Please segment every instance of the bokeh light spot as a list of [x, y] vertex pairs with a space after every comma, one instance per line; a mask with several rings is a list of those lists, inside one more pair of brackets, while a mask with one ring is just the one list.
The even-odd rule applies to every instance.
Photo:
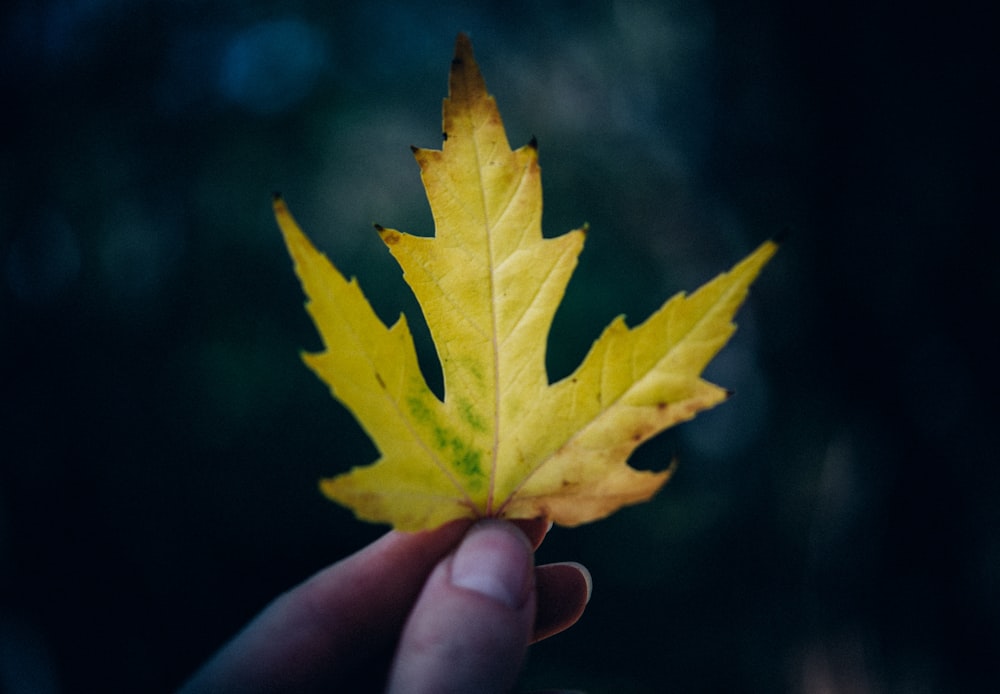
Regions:
[[306, 97], [319, 80], [330, 59], [330, 52], [326, 36], [315, 28], [297, 19], [284, 19], [258, 23], [236, 35], [228, 45], [223, 57], [219, 77], [219, 88], [225, 98], [249, 110], [265, 115], [278, 113], [292, 107]]

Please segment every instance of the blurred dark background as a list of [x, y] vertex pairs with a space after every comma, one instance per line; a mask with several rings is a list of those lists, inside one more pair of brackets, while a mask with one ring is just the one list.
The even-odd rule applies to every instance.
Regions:
[[[996, 684], [999, 608], [998, 466], [987, 440], [996, 411], [997, 234], [986, 183], [997, 168], [995, 34], [988, 20], [962, 5], [624, 0], [606, 3], [298, 2], [15, 0], [0, 10], [3, 135], [0, 141], [0, 691], [18, 693], [169, 691], [273, 596], [382, 533], [320, 497], [317, 480], [376, 457], [359, 426], [299, 361], [299, 351], [320, 346], [269, 209], [271, 192], [281, 190], [306, 231], [367, 293], [385, 319], [419, 312], [371, 223], [429, 235], [432, 224], [409, 146], [440, 146], [440, 110], [455, 33], [468, 30], [514, 146], [538, 137], [546, 198], [545, 233], [554, 235], [589, 221], [588, 245], [552, 331], [549, 360], [553, 378], [568, 374], [606, 323], [620, 312], [636, 324], [674, 291], [694, 288], [785, 228], [791, 233], [739, 316], [741, 330], [707, 373], [737, 397], [640, 449], [635, 465], [659, 468], [677, 454], [680, 471], [655, 500], [588, 527], [551, 532], [539, 560], [580, 560], [595, 574], [594, 599], [578, 627], [531, 650], [524, 688], [567, 686], [598, 692], [975, 692]], [[416, 330], [425, 366], [436, 369], [426, 330]]]

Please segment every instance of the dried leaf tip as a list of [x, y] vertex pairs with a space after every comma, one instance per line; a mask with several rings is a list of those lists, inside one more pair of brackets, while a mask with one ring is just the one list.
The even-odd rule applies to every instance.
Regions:
[[288, 214], [287, 206], [281, 194], [275, 191], [272, 195], [272, 210], [277, 215], [284, 215]]
[[[469, 67], [478, 72], [475, 55], [472, 51], [472, 41], [467, 33], [459, 33], [455, 40], [455, 54], [451, 60], [451, 71], [453, 75], [459, 71], [464, 71], [464, 68]], [[449, 88], [449, 92], [453, 91]]]
[[391, 246], [396, 244], [400, 239], [400, 233], [393, 229], [386, 228], [379, 224], [373, 224], [374, 227], [380, 236], [380, 237], [385, 244]]
[[459, 64], [463, 63], [465, 59], [472, 56], [472, 44], [471, 39], [467, 33], [463, 32], [459, 32], [456, 37], [455, 50], [452, 64]]

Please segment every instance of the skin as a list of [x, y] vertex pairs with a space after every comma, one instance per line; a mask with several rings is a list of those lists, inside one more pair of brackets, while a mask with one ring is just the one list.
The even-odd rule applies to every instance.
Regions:
[[181, 694], [345, 691], [406, 693], [505, 692], [513, 686], [529, 644], [570, 627], [582, 614], [590, 593], [590, 575], [581, 565], [567, 563], [535, 567], [533, 554], [549, 526], [543, 520], [510, 522], [491, 520], [474, 523], [459, 520], [432, 531], [410, 534], [392, 531], [359, 552], [327, 568], [275, 600], [180, 689]]

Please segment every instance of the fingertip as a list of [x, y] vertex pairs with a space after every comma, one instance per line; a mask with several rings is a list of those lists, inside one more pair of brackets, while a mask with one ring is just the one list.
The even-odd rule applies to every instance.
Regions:
[[577, 571], [586, 585], [586, 589], [585, 604], [589, 604], [592, 595], [593, 587], [593, 579], [591, 574], [585, 566], [576, 562], [563, 562], [555, 565], [568, 567]]
[[496, 521], [487, 521], [474, 526], [463, 540], [455, 554], [451, 564], [450, 579], [453, 586], [468, 590], [496, 601], [512, 609], [517, 609], [524, 605], [532, 588], [532, 549], [525, 535], [507, 523]]
[[537, 602], [537, 609], [531, 644], [564, 631], [576, 623], [582, 615], [591, 597], [593, 584], [590, 572], [583, 565], [573, 562], [567, 562], [540, 566], [535, 571]]

